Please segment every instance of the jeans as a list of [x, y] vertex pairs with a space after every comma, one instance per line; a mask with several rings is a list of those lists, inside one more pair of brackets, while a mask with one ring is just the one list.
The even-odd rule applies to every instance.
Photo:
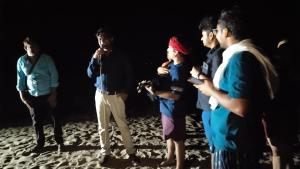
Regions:
[[62, 133], [62, 128], [58, 114], [55, 108], [50, 107], [50, 106], [47, 100], [49, 96], [50, 95], [46, 95], [42, 96], [33, 97], [35, 96], [29, 96], [29, 100], [31, 101], [32, 105], [33, 108], [29, 110], [30, 112], [31, 117], [32, 121], [32, 124], [35, 130], [37, 145], [40, 146], [44, 146], [45, 138], [44, 132], [43, 129], [43, 125], [45, 118], [45, 117], [50, 116], [52, 120], [52, 124], [54, 128], [54, 132], [55, 140], [58, 144], [63, 144], [63, 140], [62, 136], [63, 132]]
[[208, 140], [209, 147], [211, 152], [213, 151], [212, 133], [210, 122], [211, 112], [209, 112], [203, 111], [202, 114], [202, 119], [203, 125], [205, 132], [206, 137]]

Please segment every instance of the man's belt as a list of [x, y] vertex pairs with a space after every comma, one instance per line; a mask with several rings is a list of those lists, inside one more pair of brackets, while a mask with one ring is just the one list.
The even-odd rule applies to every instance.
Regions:
[[116, 95], [120, 93], [119, 91], [105, 91], [98, 89], [97, 90], [97, 91], [103, 94], [110, 95]]

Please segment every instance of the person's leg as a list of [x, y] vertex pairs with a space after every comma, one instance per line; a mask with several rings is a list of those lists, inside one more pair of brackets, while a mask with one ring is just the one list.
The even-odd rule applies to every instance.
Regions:
[[52, 120], [52, 124], [54, 129], [54, 134], [55, 140], [58, 145], [63, 145], [63, 134], [61, 122], [59, 114], [59, 112], [57, 112], [57, 107], [54, 107], [54, 108], [50, 106], [47, 100], [45, 100], [45, 106], [49, 113]]
[[126, 149], [127, 154], [131, 155], [136, 153], [136, 149], [135, 149], [133, 144], [132, 139], [129, 128], [127, 123], [125, 111], [125, 104], [121, 97], [116, 95], [109, 95], [108, 97], [108, 101], [110, 105], [110, 109], [116, 122], [121, 133], [123, 142]]
[[272, 152], [272, 169], [281, 169], [281, 162], [278, 150], [278, 147], [274, 145], [272, 140], [270, 139], [272, 138], [267, 138], [267, 140]]
[[185, 154], [185, 150], [184, 141], [182, 140], [180, 141], [174, 141], [175, 145], [176, 162], [176, 169], [182, 169], [184, 168]]
[[279, 142], [273, 139], [269, 138], [267, 138], [268, 143], [272, 151], [272, 163], [273, 169], [293, 169], [294, 167], [294, 163], [292, 157], [292, 146], [288, 144], [279, 143]]
[[95, 99], [96, 110], [98, 123], [98, 128], [100, 139], [101, 152], [99, 153], [102, 155], [108, 155], [111, 153], [110, 148], [109, 135], [109, 131], [108, 126], [109, 128], [110, 117], [111, 113], [107, 105], [107, 95], [102, 94], [96, 90]]
[[170, 165], [175, 165], [176, 163], [174, 156], [175, 148], [175, 144], [173, 140], [174, 139], [167, 139], [167, 151], [166, 160], [162, 161], [160, 164], [161, 167], [172, 166]]
[[259, 158], [260, 160], [261, 154], [257, 150], [256, 148], [254, 149], [252, 151], [252, 149], [248, 152], [239, 152], [237, 156], [238, 161], [237, 166], [238, 169], [260, 169]]
[[210, 168], [213, 169], [214, 162], [213, 153], [211, 153], [210, 156], [211, 160], [211, 164]]
[[41, 108], [42, 107], [41, 104], [37, 98], [35, 98], [32, 96], [30, 96], [30, 100], [32, 104], [33, 108], [29, 110], [32, 120], [32, 124], [34, 128], [36, 136], [37, 145], [38, 147], [42, 147], [44, 146], [45, 138], [43, 130], [43, 121], [44, 115]]
[[211, 152], [213, 151], [212, 136], [212, 132], [210, 124], [210, 120], [211, 112], [209, 112], [203, 111], [202, 114], [202, 120], [205, 133], [206, 137], [207, 138], [210, 151]]
[[167, 160], [166, 161], [170, 162], [174, 161], [174, 159], [175, 145], [173, 139], [168, 139], [167, 142]]

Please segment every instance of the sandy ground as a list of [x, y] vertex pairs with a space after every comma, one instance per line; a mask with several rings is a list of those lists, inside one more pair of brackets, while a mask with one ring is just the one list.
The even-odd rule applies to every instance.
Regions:
[[[130, 162], [122, 144], [120, 133], [115, 122], [111, 122], [112, 130], [111, 135], [112, 157], [104, 166], [100, 166], [97, 157], [99, 150], [99, 137], [97, 131], [97, 125], [96, 121], [90, 121], [68, 122], [63, 126], [66, 149], [59, 153], [53, 137], [53, 130], [50, 124], [44, 126], [46, 138], [45, 151], [39, 154], [35, 153], [28, 153], [28, 151], [34, 144], [34, 132], [32, 127], [28, 126], [5, 128], [0, 129], [0, 168], [8, 169], [17, 168], [38, 168], [43, 169], [54, 168], [58, 168], [62, 169], [67, 168], [84, 168], [88, 169], [99, 168], [129, 168], [133, 169], [138, 168], [159, 168], [158, 164], [164, 159], [166, 151], [165, 143], [161, 137], [161, 125], [159, 116], [146, 116], [148, 117], [129, 118], [130, 129], [132, 134], [133, 140], [138, 150], [137, 154], [141, 159], [141, 163], [137, 166], [133, 166]], [[186, 160], [187, 168], [195, 168], [208, 169], [210, 164], [210, 155], [207, 148], [207, 144], [201, 124], [192, 116], [187, 116], [187, 139], [185, 143], [186, 147]], [[271, 169], [270, 152], [265, 152], [264, 157], [261, 161], [263, 169]], [[294, 154], [294, 161], [298, 168], [300, 168], [300, 152]], [[173, 167], [163, 167], [166, 168], [175, 168]]]

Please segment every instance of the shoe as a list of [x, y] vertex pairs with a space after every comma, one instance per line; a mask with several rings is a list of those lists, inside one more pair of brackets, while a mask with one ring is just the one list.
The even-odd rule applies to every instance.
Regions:
[[44, 147], [40, 145], [37, 145], [31, 149], [30, 152], [34, 153], [38, 153], [42, 152]]
[[172, 166], [176, 165], [176, 160], [166, 160], [162, 162], [158, 165], [161, 167], [165, 167]]
[[136, 165], [142, 162], [140, 160], [135, 154], [130, 154], [129, 157], [130, 162], [131, 161], [133, 165]]
[[99, 164], [101, 165], [105, 164], [108, 160], [109, 159], [109, 155], [101, 155], [99, 158]]

